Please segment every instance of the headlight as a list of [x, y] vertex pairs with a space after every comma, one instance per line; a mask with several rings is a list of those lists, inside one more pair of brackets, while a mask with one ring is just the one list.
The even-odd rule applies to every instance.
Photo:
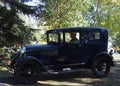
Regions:
[[22, 48], [17, 49], [18, 56], [20, 57], [24, 55], [26, 51], [26, 50], [25, 46], [20, 47]]
[[25, 53], [26, 51], [26, 50], [25, 46], [22, 46], [21, 49], [21, 53]]

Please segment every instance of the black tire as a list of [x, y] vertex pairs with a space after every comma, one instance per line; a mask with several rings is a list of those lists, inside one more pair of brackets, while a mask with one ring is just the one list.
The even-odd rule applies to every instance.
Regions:
[[97, 58], [93, 60], [92, 64], [92, 68], [91, 68], [94, 75], [98, 78], [103, 78], [107, 76], [110, 71], [110, 63], [108, 58], [103, 56], [99, 56], [101, 57], [97, 57]]
[[16, 77], [21, 83], [26, 84], [32, 84], [36, 83], [39, 78], [39, 77], [41, 73], [40, 68], [38, 63], [34, 61], [26, 61], [22, 63], [16, 67], [15, 74]]

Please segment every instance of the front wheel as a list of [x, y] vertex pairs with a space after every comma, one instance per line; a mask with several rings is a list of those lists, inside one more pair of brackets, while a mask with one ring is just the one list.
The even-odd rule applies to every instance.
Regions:
[[109, 59], [103, 56], [99, 56], [101, 57], [97, 57], [96, 60], [95, 58], [92, 64], [92, 71], [95, 76], [99, 78], [102, 78], [107, 76], [110, 70], [110, 64]]
[[21, 80], [19, 81], [25, 84], [31, 84], [36, 83], [39, 77], [41, 72], [40, 73], [40, 68], [38, 63], [34, 61], [26, 61], [20, 64], [20, 65], [16, 67], [15, 73], [15, 77], [16, 76], [18, 80]]

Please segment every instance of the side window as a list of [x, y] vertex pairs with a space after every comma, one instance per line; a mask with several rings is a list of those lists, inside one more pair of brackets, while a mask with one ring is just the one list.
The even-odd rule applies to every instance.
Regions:
[[65, 34], [65, 42], [68, 43], [69, 43], [70, 39], [70, 34], [71, 33], [67, 32]]
[[82, 43], [88, 42], [99, 41], [100, 39], [100, 32], [96, 31], [89, 31], [91, 32], [86, 32], [82, 33], [82, 38], [81, 36]]
[[88, 40], [99, 40], [100, 38], [100, 33], [98, 32], [90, 32], [89, 35]]
[[58, 34], [52, 34], [54, 33], [51, 34], [50, 32], [49, 37], [49, 42], [58, 42]]
[[95, 39], [98, 39], [99, 41], [100, 37], [100, 33], [98, 32], [93, 33], [95, 34]]
[[76, 44], [79, 43], [80, 37], [80, 33], [78, 32], [66, 32], [65, 35], [65, 42], [68, 43], [72, 43]]

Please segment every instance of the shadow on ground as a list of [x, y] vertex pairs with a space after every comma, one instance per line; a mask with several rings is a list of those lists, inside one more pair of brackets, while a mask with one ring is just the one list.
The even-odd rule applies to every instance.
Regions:
[[[91, 78], [92, 79], [94, 77], [90, 71], [84, 71], [86, 72], [81, 71], [81, 72], [70, 73], [62, 74], [55, 75], [49, 74], [48, 73], [42, 74], [42, 75], [39, 80], [38, 83], [34, 84], [34, 85], [35, 86], [40, 85], [49, 86], [53, 86], [51, 82], [51, 81], [54, 82], [67, 82], [70, 83], [68, 82], [75, 83], [77, 82], [78, 83], [81, 83], [75, 80], [74, 79], [74, 78], [78, 79], [76, 78]], [[0, 86], [2, 85], [7, 86], [11, 85], [12, 86], [22, 86], [20, 85], [25, 86], [21, 84], [20, 83], [20, 82], [16, 80], [16, 78], [11, 74], [7, 71], [3, 71], [1, 72], [0, 73]], [[44, 82], [48, 81], [49, 83], [50, 81], [50, 85], [48, 82], [48, 84], [44, 83], [40, 83], [41, 81]], [[29, 86], [33, 86], [33, 85], [29, 85]]]

